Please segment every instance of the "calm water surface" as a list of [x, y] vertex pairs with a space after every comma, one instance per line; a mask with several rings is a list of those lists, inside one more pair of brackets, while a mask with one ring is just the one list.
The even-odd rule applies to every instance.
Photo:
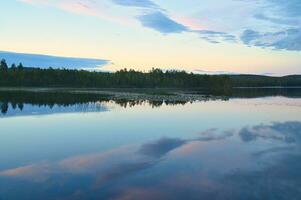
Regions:
[[95, 101], [69, 101], [64, 103], [58, 100], [49, 102], [38, 99], [7, 97], [2, 93], [1, 101], [0, 128], [0, 200], [36, 200], [111, 199], [115, 200], [132, 199], [229, 199], [233, 200], [250, 199], [261, 199], [282, 200], [301, 199], [301, 97], [270, 96], [250, 98], [239, 97], [220, 100], [169, 103], [157, 102]]

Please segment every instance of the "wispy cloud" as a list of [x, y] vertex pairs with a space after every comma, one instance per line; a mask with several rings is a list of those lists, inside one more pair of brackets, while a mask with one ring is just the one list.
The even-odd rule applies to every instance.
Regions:
[[[4, 193], [11, 190], [11, 188], [17, 188], [20, 196], [27, 194], [30, 187], [30, 196], [38, 198], [45, 194], [49, 194], [49, 190], [58, 185], [61, 192], [53, 192], [52, 197], [58, 199], [144, 199], [178, 199], [187, 197], [187, 191], [198, 199], [220, 199], [221, 194], [229, 199], [241, 199], [242, 194], [241, 190], [237, 191], [237, 187], [244, 186], [245, 194], [252, 199], [254, 195], [248, 191], [256, 191], [255, 196], [260, 193], [267, 182], [272, 183], [265, 188], [279, 191], [280, 183], [289, 183], [286, 188], [293, 192], [292, 196], [286, 193], [284, 199], [293, 199], [300, 189], [300, 164], [301, 122], [287, 121], [289, 122], [277, 122], [270, 124], [262, 124], [233, 130], [222, 134], [213, 129], [200, 133], [200, 137], [191, 140], [176, 138], [165, 138], [145, 143], [140, 146], [132, 145], [101, 152], [71, 157], [56, 161], [47, 161], [30, 164], [25, 166], [2, 170], [0, 172], [0, 178], [8, 178], [7, 185], [2, 183]], [[256, 148], [251, 148], [247, 145], [242, 145], [238, 138], [243, 142], [253, 142]], [[254, 183], [258, 183], [258, 178], [261, 184], [254, 187]], [[25, 182], [27, 187], [22, 188]], [[241, 153], [236, 151], [242, 149]]]
[[245, 30], [241, 36], [241, 40], [247, 45], [251, 46], [266, 47], [270, 47], [279, 50], [291, 50], [300, 51], [301, 49], [301, 29], [290, 29], [286, 30], [277, 32], [270, 32], [262, 33], [252, 30]]
[[209, 42], [214, 43], [219, 43], [221, 41], [236, 42], [236, 38], [235, 36], [224, 32], [220, 32], [207, 30], [202, 30], [198, 31], [194, 31], [197, 32], [201, 35], [201, 37]]
[[301, 1], [299, 0], [267, 0], [268, 3], [270, 3], [270, 5], [274, 5], [277, 12], [279, 12], [279, 14], [288, 17], [300, 17], [301, 15]]
[[[60, 9], [79, 14], [83, 14], [87, 15], [94, 16], [107, 20], [113, 21], [122, 24], [129, 24], [135, 19], [139, 21], [143, 27], [152, 29], [159, 32], [163, 34], [180, 33], [189, 32], [199, 34], [200, 38], [212, 43], [218, 43], [221, 41], [235, 41], [235, 36], [226, 33], [218, 32], [211, 30], [193, 29], [178, 21], [169, 16], [168, 11], [161, 7], [157, 4], [152, 1], [148, 0], [117, 0], [103, 1], [81, 0], [74, 1], [70, 0], [65, 0], [59, 1], [55, 0], [53, 1], [45, 0], [47, 1], [35, 0], [20, 0], [20, 1], [33, 4], [40, 5], [56, 7]], [[133, 9], [131, 13], [126, 15], [122, 14], [115, 14], [118, 13], [124, 13], [122, 12], [116, 12], [116, 9], [122, 11], [122, 7], [127, 8], [131, 8]], [[192, 25], [189, 22], [188, 25]]]
[[251, 127], [246, 127], [240, 130], [239, 133], [240, 136], [243, 142], [250, 142], [258, 139], [271, 140], [275, 140], [280, 141], [286, 143], [298, 143], [298, 145], [301, 141], [301, 128], [301, 123], [297, 121], [290, 121], [286, 122], [282, 122], [284, 123], [276, 122], [270, 125], [259, 125]]
[[188, 29], [183, 25], [178, 23], [167, 16], [167, 15], [160, 12], [156, 12], [152, 13], [139, 16], [137, 18], [141, 23], [143, 26], [154, 29], [155, 30], [165, 34], [166, 33], [179, 33], [188, 31]]
[[158, 5], [153, 2], [149, 0], [111, 0], [112, 2], [122, 6], [136, 7], [143, 8], [151, 8], [158, 9], [159, 7]]
[[57, 68], [80, 69], [87, 68], [94, 68], [103, 66], [110, 63], [110, 61], [109, 60], [101, 59], [79, 58], [69, 57], [63, 57], [44, 55], [38, 54], [18, 53], [12, 52], [0, 51], [0, 58], [5, 58], [8, 63], [9, 64], [22, 62], [24, 66], [29, 67], [33, 67], [46, 68], [50, 67]]
[[142, 144], [139, 148], [134, 145], [120, 147], [109, 151], [71, 157], [59, 161], [51, 162], [42, 162], [19, 167], [0, 171], [0, 176], [13, 177], [18, 177], [39, 182], [43, 182], [50, 178], [60, 173], [81, 174], [91, 174], [96, 175], [97, 180], [97, 184], [103, 184], [111, 180], [151, 167], [162, 161], [162, 158], [166, 156], [173, 151], [186, 145], [192, 142], [206, 142], [219, 140], [223, 140], [232, 136], [232, 133], [216, 133], [216, 129], [210, 129], [200, 133], [199, 137], [192, 140], [176, 138], [163, 138]]
[[143, 15], [137, 17], [137, 18], [141, 23], [145, 27], [153, 29], [164, 34], [178, 33], [189, 32], [199, 34], [201, 38], [211, 43], [220, 43], [221, 41], [236, 42], [236, 37], [233, 35], [224, 32], [220, 32], [209, 30], [202, 30], [192, 29], [170, 18], [167, 14], [160, 12], [152, 12], [154, 13], [150, 13]]
[[[277, 49], [300, 51], [301, 42], [300, 38], [301, 22], [301, 1], [297, 0], [272, 0], [250, 1], [242, 0], [240, 1], [226, 0], [222, 3], [216, 4], [217, 0], [198, 2], [188, 1], [183, 9], [173, 10], [173, 6], [166, 4], [163, 6], [156, 1], [148, 0], [108, 0], [104, 1], [86, 0], [19, 0], [21, 2], [54, 7], [71, 12], [99, 17], [99, 18], [116, 22], [123, 25], [136, 25], [137, 20], [144, 27], [152, 29], [165, 35], [173, 33], [179, 34], [188, 32], [192, 33], [199, 34], [200, 38], [212, 43], [231, 42], [240, 42], [249, 46], [254, 46]], [[194, 11], [187, 12], [188, 7]], [[175, 0], [175, 4], [181, 3]], [[199, 25], [202, 22], [207, 25]]]
[[257, 14], [256, 15], [255, 13], [254, 18], [257, 19], [265, 21], [268, 21], [276, 24], [285, 25], [294, 25], [298, 24], [300, 20], [299, 20], [295, 18], [288, 18], [274, 17], [265, 15], [261, 13]]
[[180, 139], [167, 138], [163, 138], [159, 140], [152, 143], [147, 143], [141, 146], [140, 150], [139, 148], [139, 153], [145, 155], [159, 158], [169, 152], [185, 144], [187, 141]]
[[107, 1], [109, 0], [104, 1], [84, 0], [75, 0], [77, 1], [71, 0], [19, 0], [20, 2], [27, 3], [38, 6], [45, 6], [57, 8], [61, 10], [73, 13], [82, 15], [93, 16], [103, 20], [109, 21], [120, 24], [124, 25], [128, 25], [132, 23], [132, 19], [135, 12], [133, 12], [133, 15], [128, 14], [124, 14], [117, 5], [117, 4], [112, 1]]
[[260, 28], [253, 26], [254, 27], [249, 26], [250, 28], [243, 31], [240, 38], [243, 43], [249, 46], [256, 46], [266, 48], [270, 48], [278, 50], [301, 51], [301, 1], [297, 0], [286, 1], [284, 0], [264, 0], [262, 6], [258, 8], [257, 12], [253, 16], [254, 19], [265, 23], [266, 28]]

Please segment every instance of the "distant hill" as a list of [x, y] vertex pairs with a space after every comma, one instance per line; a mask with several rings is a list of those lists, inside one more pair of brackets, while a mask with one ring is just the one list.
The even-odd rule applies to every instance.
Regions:
[[234, 87], [296, 87], [301, 86], [301, 75], [292, 75], [280, 77], [276, 77], [259, 75], [227, 75], [230, 77], [231, 81], [231, 85]]

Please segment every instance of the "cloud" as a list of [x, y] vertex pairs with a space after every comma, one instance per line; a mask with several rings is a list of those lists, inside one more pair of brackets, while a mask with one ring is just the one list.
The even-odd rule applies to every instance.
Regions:
[[18, 53], [12, 52], [0, 51], [0, 58], [2, 58], [6, 59], [7, 63], [9, 64], [22, 62], [24, 66], [29, 67], [33, 67], [46, 68], [50, 67], [57, 68], [80, 69], [87, 68], [94, 68], [98, 67], [103, 66], [110, 63], [110, 61], [109, 60], [101, 59], [79, 58], [69, 57], [63, 57], [44, 55], [38, 54]]
[[193, 30], [191, 31], [196, 32], [200, 34], [202, 38], [208, 41], [208, 42], [215, 43], [220, 43], [221, 41], [236, 42], [236, 38], [235, 36], [224, 32], [220, 32], [208, 30]]
[[[187, 1], [187, 5], [175, 10], [176, 6], [165, 4], [164, 8], [156, 2], [151, 0], [109, 0], [105, 1], [81, 0], [74, 1], [70, 0], [18, 0], [22, 2], [39, 5], [55, 7], [70, 12], [93, 16], [106, 20], [111, 21], [128, 26], [136, 25], [135, 20], [138, 20], [144, 27], [152, 29], [165, 35], [175, 33], [179, 34], [184, 33], [196, 33], [200, 35], [200, 38], [214, 44], [225, 42], [239, 42], [237, 36], [241, 36], [239, 41], [249, 46], [268, 47], [278, 50], [301, 51], [300, 29], [301, 30], [301, 0], [259, 0], [253, 1], [239, 0], [241, 1], [226, 0], [217, 6], [216, 4], [217, 0], [200, 2]], [[182, 5], [177, 0], [174, 5]], [[187, 10], [190, 6], [193, 12]], [[225, 12], [229, 10], [232, 12]]]
[[37, 163], [10, 169], [0, 171], [0, 176], [14, 177], [18, 177], [26, 179], [30, 179], [38, 182], [41, 181], [45, 181], [53, 176], [66, 173], [75, 175], [84, 174], [97, 175], [98, 179], [98, 184], [103, 184], [111, 180], [151, 167], [160, 162], [162, 157], [166, 155], [170, 152], [187, 144], [195, 141], [198, 142], [204, 142], [216, 140], [222, 140], [233, 135], [228, 133], [219, 134], [215, 134], [215, 129], [210, 129], [210, 130], [202, 132], [198, 138], [190, 140], [186, 140], [178, 138], [162, 138], [155, 141], [144, 143], [138, 148], [135, 146], [127, 146], [121, 147], [107, 151], [90, 154], [71, 157], [58, 161]]
[[[33, 164], [22, 167], [0, 171], [1, 185], [2, 194], [10, 194], [11, 188], [15, 188], [16, 198], [38, 199], [42, 196], [49, 195], [50, 190], [52, 199], [181, 199], [189, 197], [196, 199], [241, 199], [245, 197], [249, 199], [256, 199], [265, 196], [275, 199], [293, 199], [300, 196], [300, 176], [301, 158], [300, 154], [301, 128], [301, 122], [278, 122], [271, 124], [264, 124], [245, 128], [254, 138], [268, 140], [264, 142], [259, 141], [251, 145], [242, 144], [235, 138], [217, 143], [197, 142], [224, 139], [238, 132], [234, 130], [221, 134], [214, 129], [202, 132], [200, 138], [190, 140], [175, 138], [165, 138], [143, 144], [137, 152], [137, 146], [129, 146], [115, 149], [106, 152], [77, 156], [58, 161], [52, 161]], [[177, 149], [173, 155], [163, 161], [162, 156]], [[192, 145], [191, 149], [184, 154], [179, 155], [179, 151]], [[286, 138], [295, 138], [294, 143], [287, 143]], [[239, 129], [239, 136], [245, 130]]]
[[209, 30], [197, 30], [191, 29], [180, 23], [172, 19], [167, 15], [161, 12], [151, 12], [153, 13], [149, 13], [142, 15], [138, 16], [137, 18], [141, 23], [144, 27], [150, 28], [155, 30], [164, 34], [179, 33], [187, 32], [196, 33], [200, 35], [200, 38], [205, 40], [211, 43], [220, 43], [221, 41], [236, 42], [236, 37], [233, 35], [224, 32], [220, 32]]
[[268, 149], [253, 153], [253, 156], [263, 156], [273, 153], [277, 153], [285, 151], [291, 151], [295, 149], [294, 147], [289, 146], [285, 146], [283, 147], [276, 147]]
[[[231, 42], [235, 42], [236, 40], [235, 36], [227, 33], [210, 30], [193, 29], [180, 22], [169, 16], [169, 12], [150, 0], [117, 0], [103, 1], [81, 0], [74, 1], [70, 0], [55, 1], [27, 0], [19, 0], [23, 2], [38, 5], [49, 6], [58, 8], [72, 13], [94, 16], [106, 20], [116, 22], [122, 25], [133, 25], [133, 20], [138, 20], [145, 28], [150, 28], [163, 34], [180, 33], [190, 32], [199, 34], [201, 39], [203, 39], [211, 43], [219, 43], [223, 41]], [[129, 9], [126, 15], [121, 7], [127, 7], [131, 9], [128, 15]], [[184, 17], [175, 15], [175, 19], [180, 19]], [[195, 20], [190, 18], [189, 22]]]
[[157, 163], [156, 162], [146, 161], [145, 162], [141, 161], [142, 162], [123, 163], [120, 163], [122, 164], [116, 166], [112, 166], [106, 173], [101, 176], [99, 176], [95, 182], [96, 187], [100, 187], [107, 183], [116, 179], [119, 179], [123, 177], [128, 176], [132, 174], [136, 173], [142, 170], [144, 170], [153, 166]]
[[233, 132], [231, 131], [226, 131], [222, 133], [216, 133], [217, 129], [209, 129], [209, 130], [202, 132], [200, 137], [192, 140], [193, 141], [199, 141], [203, 142], [214, 141], [227, 139], [229, 137], [233, 136]]
[[112, 0], [112, 2], [122, 6], [136, 7], [141, 8], [158, 8], [160, 7], [153, 2], [149, 0]]
[[301, 18], [301, 1], [297, 0], [292, 0], [288, 1], [284, 0], [264, 0], [257, 4], [260, 5], [257, 10], [257, 13], [254, 14], [254, 18], [257, 19], [261, 20], [265, 20], [265, 21], [281, 25], [287, 25], [291, 26], [300, 27], [301, 21], [300, 16]]
[[253, 16], [253, 18], [257, 23], [251, 24], [247, 24], [248, 28], [243, 31], [240, 38], [243, 43], [251, 47], [254, 46], [265, 48], [270, 48], [276, 50], [301, 51], [301, 1], [297, 0], [285, 1], [287, 0], [264, 0], [258, 2], [258, 5], [256, 11]]
[[243, 142], [249, 142], [254, 141], [258, 139], [273, 140], [288, 143], [296, 143], [296, 142], [300, 143], [301, 141], [301, 122], [297, 121], [293, 122], [274, 123], [270, 125], [261, 125], [250, 127], [246, 127], [240, 130], [239, 134]]
[[103, 1], [87, 0], [75, 0], [77, 1], [71, 0], [18, 0], [21, 2], [31, 4], [36, 6], [51, 7], [59, 9], [67, 12], [74, 13], [80, 15], [92, 16], [98, 18], [102, 20], [108, 21], [123, 25], [128, 25], [132, 24], [132, 18], [136, 12], [131, 12], [132, 14], [122, 12], [122, 9], [118, 8], [117, 4], [110, 0]]
[[282, 31], [276, 32], [267, 32], [263, 33], [252, 30], [245, 30], [240, 37], [242, 42], [247, 45], [251, 46], [266, 47], [270, 47], [277, 50], [287, 50], [300, 51], [301, 49], [301, 28], [299, 29], [290, 29]]
[[241, 36], [241, 39], [245, 44], [250, 45], [252, 41], [256, 40], [256, 39], [260, 38], [260, 33], [257, 32], [253, 30], [245, 30]]
[[276, 17], [266, 16], [265, 14], [259, 13], [261, 14], [255, 14], [254, 17], [256, 19], [267, 21], [277, 24], [286, 25], [295, 25], [301, 20], [299, 20], [295, 18], [286, 18]]
[[223, 74], [228, 75], [232, 75], [237, 74], [237, 73], [230, 71], [212, 71], [197, 69], [190, 71], [195, 74], [201, 74], [216, 75], [222, 75], [220, 74], [225, 75]]
[[188, 143], [195, 142], [205, 142], [221, 140], [225, 139], [232, 136], [233, 134], [232, 132], [216, 133], [216, 129], [209, 129], [209, 130], [202, 132], [199, 137], [191, 140], [185, 140], [177, 138], [163, 138], [153, 142], [147, 143], [142, 145], [138, 151], [139, 154], [145, 155], [153, 157], [160, 158], [165, 155], [171, 151], [176, 149]]
[[143, 15], [138, 16], [137, 18], [141, 23], [144, 27], [152, 28], [153, 29], [157, 31], [165, 34], [174, 33], [180, 33], [188, 31], [187, 27], [179, 23], [178, 23], [170, 18], [165, 14], [161, 12], [152, 12], [154, 13], [150, 13]]
[[185, 140], [168, 138], [163, 138], [159, 140], [152, 143], [147, 143], [141, 146], [141, 147], [138, 152], [138, 153], [149, 156], [156, 157], [160, 158], [161, 157], [167, 153], [185, 144], [186, 142]]
[[[131, 147], [121, 147], [114, 149], [108, 151], [76, 156], [67, 158], [62, 160], [51, 162], [41, 162], [19, 167], [5, 170], [0, 172], [0, 176], [16, 177], [33, 180], [38, 182], [45, 181], [49, 178], [58, 174], [62, 174], [66, 173], [75, 175], [84, 174], [107, 174], [108, 170], [112, 174], [112, 166], [117, 166], [122, 165], [128, 163], [136, 163], [143, 160], [139, 160], [134, 156], [128, 156], [133, 154]], [[107, 166], [111, 166], [108, 169]]]
[[287, 16], [288, 17], [297, 17], [301, 16], [301, 1], [299, 0], [267, 0], [267, 1], [275, 6], [278, 12]]
[[168, 199], [166, 195], [165, 195], [163, 191], [149, 187], [134, 187], [132, 188], [128, 188], [124, 191], [123, 192], [118, 194], [117, 197], [112, 199], [113, 200], [129, 200], [140, 199], [147, 200], [152, 199], [150, 200], [159, 199]]

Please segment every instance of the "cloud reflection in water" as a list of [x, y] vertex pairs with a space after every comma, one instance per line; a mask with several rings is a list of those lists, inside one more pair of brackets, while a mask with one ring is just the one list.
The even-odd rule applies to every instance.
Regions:
[[[35, 188], [33, 193], [37, 192], [48, 193], [50, 188], [56, 188], [59, 184], [61, 189], [54, 194], [61, 199], [179, 199], [187, 198], [192, 199], [239, 199], [243, 197], [248, 199], [297, 199], [301, 197], [300, 185], [301, 175], [300, 169], [301, 165], [300, 145], [301, 133], [301, 122], [295, 122], [281, 122], [265, 125], [260, 125], [224, 132], [213, 129], [202, 133], [194, 139], [164, 138], [139, 145], [125, 146], [108, 151], [86, 155], [77, 156], [54, 162], [43, 162], [6, 170], [0, 172], [0, 194], [5, 192], [12, 185], [17, 186], [18, 194], [26, 197], [26, 191], [21, 188], [24, 183]], [[9, 178], [11, 184], [4, 185]], [[79, 182], [77, 186], [73, 186], [75, 182]]]

